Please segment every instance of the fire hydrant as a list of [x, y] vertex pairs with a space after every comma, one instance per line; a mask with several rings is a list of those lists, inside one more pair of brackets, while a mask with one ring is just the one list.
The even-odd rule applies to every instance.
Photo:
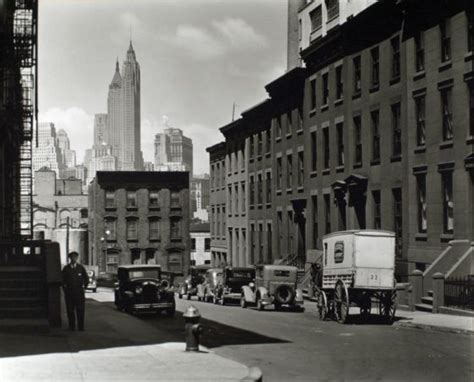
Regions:
[[201, 324], [199, 323], [201, 316], [197, 308], [193, 306], [190, 306], [183, 315], [185, 322], [185, 333], [186, 347], [186, 351], [199, 351], [199, 345], [200, 337], [202, 333], [203, 329]]

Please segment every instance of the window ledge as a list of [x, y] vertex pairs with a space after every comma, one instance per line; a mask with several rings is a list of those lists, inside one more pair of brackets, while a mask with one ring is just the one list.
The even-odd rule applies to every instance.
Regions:
[[262, 159], [262, 155], [258, 155], [256, 159], [258, 160], [256, 161], [261, 161]]
[[315, 108], [309, 111], [310, 118], [311, 117], [313, 116], [316, 115], [316, 108]]
[[415, 240], [418, 241], [427, 241], [428, 237], [426, 232], [420, 232], [415, 234]]
[[265, 155], [266, 158], [270, 158], [271, 156], [271, 152], [267, 152]]
[[[249, 158], [249, 163], [253, 163], [254, 162], [254, 158]], [[228, 174], [229, 177], [231, 174]]]
[[400, 75], [399, 75], [396, 77], [391, 78], [389, 84], [392, 85], [396, 84], [400, 82]]
[[452, 140], [448, 140], [443, 142], [439, 144], [439, 148], [442, 149], [452, 148], [453, 146], [453, 140], [451, 139]]
[[158, 212], [160, 211], [160, 207], [152, 206], [150, 206], [149, 209], [149, 211], [158, 211]]
[[287, 194], [293, 193], [291, 192], [293, 191], [292, 188], [287, 188], [286, 191]]
[[300, 128], [296, 131], [297, 135], [299, 135], [303, 134], [304, 130], [301, 128]]
[[354, 169], [357, 169], [362, 167], [362, 163], [360, 161], [359, 163], [355, 163], [353, 166]]
[[316, 177], [317, 175], [317, 171], [311, 171], [310, 173], [310, 177]]
[[289, 139], [293, 136], [291, 135], [293, 134], [289, 133], [287, 134], [286, 135], [286, 139]]
[[181, 242], [182, 240], [182, 238], [180, 237], [174, 237], [170, 238], [170, 241], [173, 242]]
[[414, 74], [413, 79], [415, 81], [416, 81], [425, 77], [426, 73], [425, 74], [425, 70], [421, 70], [423, 71], [419, 71]]
[[329, 109], [328, 103], [326, 103], [320, 107], [320, 111], [323, 112], [328, 110], [328, 107]]
[[395, 155], [392, 155], [390, 159], [390, 160], [392, 163], [396, 162], [400, 162], [402, 160], [402, 156], [399, 154]]
[[160, 242], [162, 240], [158, 238], [149, 238], [149, 242], [154, 243]]
[[126, 207], [126, 210], [129, 211], [138, 211], [138, 207]]
[[467, 63], [467, 61], [472, 61], [474, 58], [474, 52], [470, 51], [472, 52], [468, 52], [465, 56], [464, 59]]
[[115, 211], [118, 209], [115, 207], [105, 207], [105, 211]]
[[345, 167], [343, 166], [345, 165], [340, 165], [336, 167], [336, 173], [338, 173], [343, 172]]
[[282, 194], [282, 190], [281, 189], [277, 189], [279, 190], [276, 190], [276, 195], [281, 195]]
[[276, 143], [277, 142], [280, 142], [281, 140], [281, 136], [279, 136], [275, 138]]
[[416, 154], [421, 153], [425, 153], [426, 151], [426, 147], [425, 145], [421, 145], [414, 148], [414, 153]]
[[326, 175], [330, 174], [330, 168], [325, 168], [327, 169], [323, 169], [322, 174], [322, 175]]
[[370, 93], [373, 93], [379, 91], [380, 86], [378, 85], [380, 84], [375, 84], [374, 86], [373, 84], [369, 90]]
[[257, 207], [258, 209], [262, 209], [263, 205], [262, 207], [262, 204], [258, 204]]
[[450, 60], [444, 62], [439, 65], [438, 70], [440, 72], [450, 69], [452, 66], [452, 61]]
[[127, 242], [132, 242], [137, 243], [138, 241], [138, 239], [133, 239], [127, 238]]
[[371, 167], [372, 166], [380, 165], [381, 162], [379, 158], [377, 159], [372, 159], [370, 163]]
[[454, 239], [454, 234], [452, 233], [444, 233], [440, 235], [440, 238], [441, 242], [448, 242]]
[[469, 144], [474, 144], [474, 136], [470, 135], [472, 136], [468, 136], [466, 140], [466, 143]]
[[298, 192], [303, 192], [304, 190], [304, 186], [298, 186], [297, 191]]
[[340, 98], [334, 101], [334, 106], [338, 106], [342, 104], [343, 102], [343, 98]]
[[266, 208], [271, 208], [271, 203], [266, 203]]
[[355, 92], [352, 97], [353, 100], [357, 99], [361, 97], [361, 92], [360, 90], [356, 92]]

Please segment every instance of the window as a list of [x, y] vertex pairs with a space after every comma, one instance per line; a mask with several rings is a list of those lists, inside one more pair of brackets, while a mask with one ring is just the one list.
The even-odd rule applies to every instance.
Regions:
[[443, 130], [442, 132], [443, 136], [443, 140], [452, 140], [453, 136], [452, 117], [452, 92], [451, 88], [442, 89], [440, 95], [441, 95], [442, 111], [442, 119], [443, 127], [442, 125]]
[[237, 214], [238, 214], [240, 210], [239, 209], [239, 188], [237, 182], [234, 187], [234, 213]]
[[257, 154], [258, 156], [262, 155], [263, 151], [263, 141], [262, 132], [259, 132], [257, 135]]
[[379, 117], [379, 110], [375, 110], [371, 112], [371, 121], [372, 143], [372, 161], [376, 161], [375, 162], [380, 160], [380, 140]]
[[392, 57], [391, 66], [391, 76], [392, 80], [398, 80], [400, 77], [400, 38], [401, 37], [397, 36], [391, 39], [391, 53]]
[[272, 140], [271, 135], [271, 131], [269, 128], [266, 132], [266, 153], [270, 153], [271, 151], [271, 142]]
[[396, 238], [396, 252], [397, 256], [401, 256], [402, 252], [402, 188], [393, 188], [392, 191], [393, 200], [393, 204], [394, 214], [393, 212], [394, 220], [394, 230]]
[[302, 130], [304, 126], [303, 125], [303, 110], [300, 106], [297, 110], [297, 115], [298, 119], [297, 124], [297, 131], [300, 130]]
[[118, 255], [116, 254], [107, 254], [106, 259], [107, 262], [106, 267], [106, 271], [109, 273], [117, 273], [118, 265]]
[[160, 238], [159, 227], [159, 223], [160, 225], [159, 219], [154, 218], [149, 220], [149, 240], [157, 240]]
[[293, 234], [293, 230], [294, 226], [293, 225], [293, 211], [287, 211], [287, 243], [288, 255], [293, 255], [293, 247], [294, 249], [293, 242], [293, 238], [294, 238]]
[[195, 238], [191, 238], [191, 250], [194, 251], [196, 250], [196, 240]]
[[303, 186], [304, 182], [304, 153], [303, 151], [299, 151], [298, 154], [298, 186], [301, 187]]
[[258, 174], [257, 179], [257, 202], [260, 206], [263, 202], [263, 179], [262, 174]]
[[181, 220], [175, 218], [170, 220], [170, 233], [171, 239], [181, 239], [182, 234], [181, 229]]
[[287, 122], [286, 127], [286, 134], [289, 135], [292, 133], [293, 127], [293, 118], [292, 111], [288, 111], [286, 115]]
[[343, 263], [344, 259], [344, 242], [340, 241], [339, 241], [334, 244], [334, 261], [336, 264], [341, 263]]
[[246, 193], [245, 184], [243, 183], [241, 183], [241, 194], [242, 198], [241, 207], [241, 212], [244, 213], [246, 212]]
[[324, 194], [324, 206], [325, 226], [325, 234], [329, 234], [331, 231], [331, 217], [330, 208], [331, 204], [330, 199], [330, 194]]
[[416, 142], [418, 146], [424, 146], [426, 141], [425, 136], [425, 96], [422, 96], [415, 98], [415, 103], [416, 125]]
[[328, 22], [339, 16], [339, 0], [326, 0], [327, 18]]
[[329, 140], [329, 131], [328, 127], [324, 127], [326, 128], [323, 128], [323, 138], [324, 158], [324, 168], [327, 169], [329, 168], [330, 153]]
[[281, 133], [282, 133], [281, 129], [281, 125], [279, 117], [276, 117], [272, 119], [272, 121], [274, 128], [276, 136], [276, 138], [281, 138]]
[[468, 52], [473, 52], [474, 42], [473, 44], [474, 34], [474, 27], [473, 16], [472, 12], [466, 11], [467, 23], [467, 45]]
[[282, 158], [280, 157], [278, 157], [276, 161], [276, 166], [277, 184], [277, 188], [279, 191], [282, 187]]
[[180, 192], [178, 191], [171, 191], [171, 198], [170, 203], [171, 207], [180, 207]]
[[115, 196], [115, 192], [111, 190], [106, 190], [105, 193], [105, 207], [108, 208], [114, 208], [116, 205]]
[[323, 106], [328, 104], [329, 98], [329, 90], [328, 73], [324, 73], [322, 77], [322, 82], [323, 90], [322, 88], [323, 94]]
[[267, 243], [267, 259], [271, 261], [272, 261], [272, 225], [271, 223], [267, 223], [267, 231], [266, 235]]
[[299, 19], [298, 35], [299, 41], [303, 40], [302, 39], [302, 21], [303, 20]]
[[292, 154], [288, 154], [290, 155], [287, 155], [287, 180], [286, 184], [288, 189], [292, 188], [293, 184], [293, 169]]
[[232, 186], [230, 184], [227, 189], [228, 189], [228, 196], [229, 214], [231, 215], [233, 211], [234, 205], [233, 194], [232, 190]]
[[417, 72], [420, 72], [425, 70], [425, 62], [424, 41], [424, 33], [423, 31], [419, 31], [415, 36], [414, 40], [415, 46], [415, 67]]
[[335, 71], [336, 83], [336, 99], [338, 100], [343, 98], [343, 84], [342, 69], [342, 65], [336, 67]]
[[319, 6], [309, 13], [311, 23], [311, 27], [312, 31], [319, 30], [322, 26], [322, 8], [323, 7]]
[[105, 233], [105, 240], [108, 241], [116, 240], [116, 219], [114, 218], [106, 218], [104, 223]]
[[451, 58], [451, 52], [450, 29], [450, 21], [449, 19], [445, 19], [441, 21], [439, 25], [440, 29], [440, 36], [441, 56], [441, 60], [442, 62], [446, 62], [450, 60]]
[[310, 136], [311, 142], [311, 171], [313, 172], [317, 171], [317, 135], [316, 131], [315, 131], [311, 133], [311, 138]]
[[254, 157], [254, 137], [255, 136], [251, 135], [249, 137], [249, 158], [252, 160]]
[[130, 208], [136, 208], [137, 206], [137, 198], [136, 191], [127, 191], [127, 207]]
[[316, 109], [317, 105], [316, 92], [317, 91], [316, 86], [316, 79], [312, 79], [310, 82], [310, 90], [311, 92], [310, 97], [311, 103], [310, 101], [311, 110], [312, 110]]
[[253, 263], [254, 261], [254, 257], [256, 253], [256, 239], [255, 224], [250, 224], [250, 258]]
[[381, 229], [381, 194], [380, 190], [374, 190], [373, 192], [372, 190], [373, 208], [373, 216], [374, 220], [373, 221], [373, 225], [374, 229]]
[[312, 223], [313, 245], [313, 249], [319, 248], [318, 247], [318, 236], [319, 238], [318, 231], [318, 205], [317, 196], [313, 196], [311, 197], [312, 205]]
[[80, 217], [83, 219], [88, 218], [88, 210], [85, 208], [84, 208], [80, 210]]
[[156, 207], [159, 205], [158, 192], [159, 191], [150, 191], [149, 194], [149, 207]]
[[374, 47], [376, 48], [371, 49], [370, 53], [371, 55], [371, 84], [372, 88], [377, 88], [379, 85], [379, 47]]
[[401, 155], [401, 128], [400, 123], [401, 125], [400, 116], [400, 103], [396, 103], [391, 106], [392, 122], [392, 156], [397, 157]]
[[258, 255], [259, 259], [258, 263], [264, 263], [264, 257], [263, 259], [264, 251], [263, 230], [263, 224], [259, 224], [258, 227], [258, 233], [259, 249], [259, 253]]
[[416, 190], [417, 194], [417, 218], [418, 232], [423, 233], [427, 232], [427, 214], [426, 191], [426, 174], [420, 174], [416, 176], [417, 188]]
[[355, 95], [358, 95], [361, 91], [361, 58], [362, 57], [358, 56], [353, 58], [353, 71], [354, 79], [353, 77], [354, 83], [354, 91]]
[[204, 247], [205, 251], [210, 251], [211, 247], [211, 242], [210, 238], [205, 238], [204, 241]]
[[454, 212], [453, 193], [453, 175], [451, 171], [447, 171], [442, 173], [442, 182], [443, 204], [443, 229], [444, 233], [451, 234], [453, 233], [454, 225], [453, 210]]
[[126, 222], [126, 230], [127, 240], [138, 240], [138, 231], [137, 227], [138, 225], [138, 221], [135, 219], [128, 219]]
[[277, 224], [278, 244], [278, 251], [281, 253], [283, 250], [283, 222], [282, 213], [283, 212], [279, 211], [277, 213]]
[[343, 166], [344, 164], [344, 127], [343, 123], [339, 123], [336, 125], [337, 143], [337, 148], [338, 146], [337, 154], [338, 166]]
[[470, 136], [474, 136], [474, 84], [470, 83], [472, 84], [469, 87], [469, 102], [470, 106], [469, 115], [470, 122], [469, 123], [469, 130]]
[[254, 193], [255, 185], [255, 179], [253, 175], [249, 177], [249, 183], [250, 201], [250, 205], [252, 208], [255, 203], [255, 191]]
[[362, 164], [362, 146], [361, 117], [357, 116], [353, 118], [354, 130], [354, 165], [358, 165]]
[[271, 174], [272, 173], [268, 172], [266, 174], [266, 203], [269, 204], [272, 202], [272, 193], [271, 178]]

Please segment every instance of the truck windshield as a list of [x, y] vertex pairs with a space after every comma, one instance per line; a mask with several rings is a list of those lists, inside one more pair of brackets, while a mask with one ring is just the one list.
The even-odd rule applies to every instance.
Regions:
[[129, 272], [130, 279], [144, 278], [148, 278], [159, 279], [160, 275], [160, 273], [158, 269], [152, 269], [148, 270], [134, 270]]
[[234, 278], [246, 278], [250, 279], [254, 278], [254, 276], [253, 272], [249, 271], [233, 271], [232, 276]]

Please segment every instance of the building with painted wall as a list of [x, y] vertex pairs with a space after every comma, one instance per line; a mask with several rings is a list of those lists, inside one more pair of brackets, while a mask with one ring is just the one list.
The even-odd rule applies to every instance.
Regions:
[[210, 227], [209, 223], [198, 223], [196, 224], [191, 224], [190, 229], [190, 236], [191, 240], [190, 249], [190, 265], [206, 265], [211, 264], [211, 248]]

